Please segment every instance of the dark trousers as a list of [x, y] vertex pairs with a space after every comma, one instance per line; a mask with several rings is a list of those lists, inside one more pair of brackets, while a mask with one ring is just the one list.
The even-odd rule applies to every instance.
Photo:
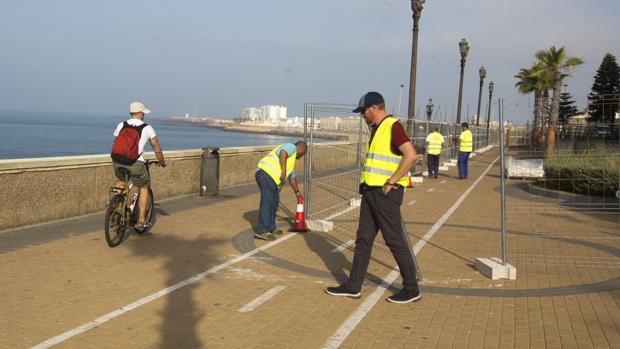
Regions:
[[275, 218], [279, 203], [279, 195], [278, 188], [273, 179], [265, 171], [258, 169], [255, 174], [255, 178], [261, 192], [259, 212], [259, 222], [255, 230], [258, 233], [262, 233], [274, 230], [276, 227]]
[[459, 152], [457, 162], [458, 171], [459, 177], [463, 178], [467, 178], [468, 176], [468, 160], [471, 153], [469, 152]]
[[362, 200], [352, 268], [349, 278], [346, 283], [347, 287], [356, 292], [360, 291], [368, 268], [373, 244], [379, 229], [381, 230], [384, 240], [395, 258], [403, 280], [403, 289], [412, 290], [418, 289], [415, 266], [408, 242], [405, 238], [405, 233], [402, 228], [400, 207], [402, 203], [404, 192], [403, 188], [392, 189], [386, 197], [379, 186], [362, 188]]
[[429, 177], [433, 176], [434, 177], [438, 176], [439, 170], [439, 160], [440, 156], [439, 154], [435, 155], [431, 154], [427, 154], [427, 159], [428, 171]]

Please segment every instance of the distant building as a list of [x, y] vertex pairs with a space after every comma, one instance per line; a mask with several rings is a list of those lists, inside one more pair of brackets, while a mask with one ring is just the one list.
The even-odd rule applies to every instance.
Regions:
[[265, 105], [259, 108], [255, 107], [248, 107], [243, 109], [241, 113], [241, 118], [243, 122], [249, 122], [262, 124], [283, 125], [287, 123], [287, 108], [283, 106]]
[[321, 129], [326, 130], [338, 130], [340, 127], [341, 119], [342, 118], [334, 116], [330, 116], [332, 117], [324, 117], [320, 118], [320, 124]]
[[320, 128], [323, 130], [334, 130], [345, 131], [358, 130], [360, 123], [360, 117], [348, 117], [332, 116], [320, 118]]
[[286, 123], [287, 115], [287, 108], [283, 106], [266, 105], [261, 107], [262, 114], [266, 121], [270, 122], [278, 126], [280, 123]]
[[241, 119], [244, 121], [249, 121], [257, 123], [263, 122], [262, 115], [262, 110], [259, 108], [251, 107], [247, 107], [249, 108], [244, 108], [241, 113]]
[[591, 115], [587, 112], [582, 114], [572, 116], [568, 118], [568, 124], [571, 125], [584, 125], [588, 123], [588, 119], [590, 119]]
[[287, 118], [285, 126], [288, 127], [296, 128], [300, 128], [304, 127], [304, 118], [302, 117], [289, 117], [291, 118]]

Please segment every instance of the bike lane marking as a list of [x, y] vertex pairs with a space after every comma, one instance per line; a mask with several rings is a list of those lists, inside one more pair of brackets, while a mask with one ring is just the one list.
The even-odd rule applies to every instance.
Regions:
[[[49, 348], [64, 341], [122, 315], [141, 306], [165, 296], [183, 287], [197, 282], [212, 274], [214, 274], [235, 264], [241, 262], [258, 253], [266, 250], [295, 236], [300, 235], [297, 233], [290, 233], [264, 245], [256, 248], [232, 259], [193, 276], [178, 283], [144, 297], [128, 305], [122, 307], [93, 320], [72, 329], [61, 334], [50, 338], [31, 347], [31, 349], [42, 349]], [[341, 215], [354, 209], [359, 206], [354, 206], [334, 214], [327, 219], [331, 219]]]
[[337, 253], [342, 252], [350, 246], [354, 244], [355, 242], [356, 241], [352, 239], [345, 242], [339, 246], [335, 248], [330, 252], [335, 253]]
[[61, 334], [48, 339], [30, 348], [32, 349], [41, 349], [50, 347], [91, 329], [124, 314], [141, 306], [151, 302], [169, 294], [178, 289], [197, 282], [212, 274], [216, 273], [235, 264], [245, 260], [258, 253], [268, 249], [297, 235], [297, 233], [291, 233], [255, 249], [248, 252], [193, 276], [178, 283], [163, 289], [152, 294], [144, 297], [130, 304], [115, 310], [96, 319], [81, 325], [75, 328]]
[[251, 312], [259, 306], [268, 301], [276, 295], [286, 287], [284, 286], [278, 285], [265, 292], [239, 309], [238, 308], [238, 312]]
[[[382, 282], [344, 322], [340, 327], [327, 341], [322, 348], [327, 349], [331, 349], [338, 348], [346, 339], [349, 335], [378, 301], [384, 293], [398, 277], [400, 273], [396, 266], [387, 276], [383, 278]], [[498, 156], [477, 179], [457, 200], [426, 233], [416, 244], [413, 249], [415, 254], [417, 254], [458, 208], [465, 199], [490, 170], [499, 159]]]

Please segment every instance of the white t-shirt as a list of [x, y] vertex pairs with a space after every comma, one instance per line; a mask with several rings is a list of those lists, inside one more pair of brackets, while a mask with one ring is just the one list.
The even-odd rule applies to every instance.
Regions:
[[[148, 125], [143, 128], [140, 139], [138, 151], [140, 154], [138, 161], [146, 162], [142, 154], [144, 152], [144, 148], [147, 142], [152, 139], [156, 137], [156, 134], [152, 126]], [[134, 126], [139, 126], [145, 123], [141, 120], [132, 118], [126, 121], [128, 124]], [[120, 122], [117, 126], [114, 132], [114, 137], [117, 137], [120, 132], [122, 128], [124, 123]]]

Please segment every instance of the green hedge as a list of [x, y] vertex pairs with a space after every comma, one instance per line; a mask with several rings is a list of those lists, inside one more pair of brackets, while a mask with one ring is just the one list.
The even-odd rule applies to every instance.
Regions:
[[568, 151], [562, 151], [555, 155], [549, 158], [545, 162], [545, 187], [551, 189], [577, 193], [601, 196], [614, 196], [619, 187], [620, 177], [620, 155], [613, 150], [609, 150], [602, 148], [597, 148], [578, 154]]

